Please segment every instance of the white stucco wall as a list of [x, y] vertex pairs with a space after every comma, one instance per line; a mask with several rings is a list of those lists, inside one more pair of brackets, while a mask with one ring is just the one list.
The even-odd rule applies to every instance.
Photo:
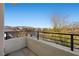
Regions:
[[75, 51], [70, 51], [70, 48], [65, 47], [54, 43], [47, 42], [43, 40], [37, 40], [36, 38], [30, 37], [21, 37], [19, 38], [15, 38], [7, 40], [5, 40], [5, 54], [7, 54], [18, 50], [25, 47], [29, 48], [31, 50], [36, 54], [40, 56], [72, 56], [79, 55], [79, 53], [77, 53], [77, 55]]
[[5, 41], [5, 54], [7, 54], [18, 50], [22, 48], [26, 47], [26, 37], [20, 37], [18, 38], [14, 38], [6, 40]]
[[[73, 52], [68, 48], [54, 43], [47, 42], [42, 40], [38, 40], [35, 38], [31, 37], [27, 37], [27, 45], [29, 49], [30, 49], [35, 53], [40, 56], [71, 56], [78, 55], [74, 53], [76, 53], [74, 50]], [[78, 54], [79, 55], [79, 52]]]

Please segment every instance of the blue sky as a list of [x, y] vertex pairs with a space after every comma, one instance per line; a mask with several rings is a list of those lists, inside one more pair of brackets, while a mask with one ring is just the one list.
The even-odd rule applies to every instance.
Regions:
[[8, 4], [8, 3], [4, 5], [4, 22], [5, 26], [28, 26], [39, 27], [43, 27], [41, 28], [46, 27], [51, 27], [52, 23], [51, 25], [52, 21], [51, 23], [51, 16], [52, 16], [56, 14], [63, 15], [63, 16], [67, 16], [68, 14], [68, 18], [66, 19], [68, 23], [75, 22], [79, 21], [79, 4], [63, 4], [49, 3], [24, 3], [26, 4], [23, 3], [14, 5], [10, 4]]

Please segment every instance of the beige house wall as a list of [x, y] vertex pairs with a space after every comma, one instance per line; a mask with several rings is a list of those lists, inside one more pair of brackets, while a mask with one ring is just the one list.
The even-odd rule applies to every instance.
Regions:
[[3, 46], [4, 48], [3, 43], [3, 4], [0, 3], [0, 56], [3, 56], [4, 55], [4, 51]]

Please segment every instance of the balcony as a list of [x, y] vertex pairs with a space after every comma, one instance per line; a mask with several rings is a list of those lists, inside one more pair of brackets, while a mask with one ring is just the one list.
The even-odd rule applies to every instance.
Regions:
[[[10, 56], [35, 56], [39, 55], [40, 56], [75, 56], [79, 55], [79, 48], [78, 50], [79, 45], [77, 46], [77, 50], [74, 46], [72, 38], [73, 40], [73, 38], [71, 35], [70, 45], [71, 46], [66, 47], [68, 46], [63, 45], [63, 43], [64, 42], [60, 42], [56, 40], [52, 40], [52, 42], [49, 38], [48, 39], [46, 35], [46, 37], [42, 37], [41, 34], [43, 33], [38, 33], [37, 31], [37, 35], [26, 36], [24, 37], [13, 38], [6, 40], [5, 41], [5, 55]], [[64, 35], [70, 35], [72, 34], [61, 34]], [[58, 33], [52, 33], [55, 34], [60, 34]], [[58, 44], [61, 43], [62, 43], [62, 44]], [[74, 35], [76, 35], [75, 33]]]

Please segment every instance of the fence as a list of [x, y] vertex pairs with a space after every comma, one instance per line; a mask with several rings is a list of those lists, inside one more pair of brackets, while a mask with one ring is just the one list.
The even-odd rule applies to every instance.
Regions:
[[[52, 42], [63, 45], [67, 47], [70, 47], [72, 52], [73, 51], [75, 50], [73, 49], [79, 49], [79, 34], [70, 34], [62, 33], [58, 33], [46, 32], [38, 32], [37, 30], [37, 38], [39, 41], [40, 37], [45, 38], [45, 39], [43, 40], [48, 39], [51, 41], [49, 42]], [[31, 36], [35, 36], [33, 35], [31, 34]], [[47, 40], [47, 41], [48, 41], [49, 40]]]

